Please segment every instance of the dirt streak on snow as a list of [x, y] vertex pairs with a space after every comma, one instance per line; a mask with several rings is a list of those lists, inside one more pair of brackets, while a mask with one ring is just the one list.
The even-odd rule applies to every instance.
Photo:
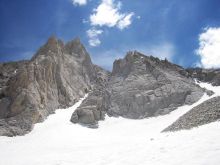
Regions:
[[[63, 110], [57, 110], [56, 114], [52, 115], [43, 123], [36, 124], [34, 130], [25, 136], [9, 138], [7, 137], [0, 137], [0, 165], [88, 165], [138, 165], [142, 164], [163, 165], [205, 165], [209, 164], [214, 165], [219, 165], [220, 159], [220, 145], [219, 141], [220, 137], [220, 133], [219, 129], [220, 123], [216, 122], [186, 131], [182, 131], [171, 133], [159, 133], [165, 128], [193, 107], [210, 98], [205, 94], [198, 102], [190, 106], [183, 106], [167, 115], [140, 120], [132, 120], [121, 118], [111, 118], [107, 117], [105, 121], [100, 122], [100, 127], [97, 129], [89, 129], [78, 125], [72, 124], [69, 120], [73, 111], [80, 105], [83, 99], [70, 108]], [[201, 86], [216, 92], [214, 96], [220, 95], [220, 87], [214, 87], [209, 84], [204, 83], [200, 83]]]

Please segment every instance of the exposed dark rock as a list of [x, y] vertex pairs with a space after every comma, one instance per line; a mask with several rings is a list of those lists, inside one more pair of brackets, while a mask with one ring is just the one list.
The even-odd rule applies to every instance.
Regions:
[[10, 104], [10, 98], [6, 96], [6, 91], [9, 85], [9, 80], [14, 77], [17, 73], [17, 70], [23, 66], [21, 65], [25, 65], [27, 61], [21, 61], [19, 62], [14, 62], [4, 63], [0, 63], [0, 119], [3, 118], [7, 117], [9, 112], [8, 113], [8, 108]]
[[220, 69], [211, 69], [195, 68], [190, 68], [185, 70], [187, 71], [190, 77], [198, 79], [200, 81], [204, 82], [208, 82], [212, 84], [212, 85], [219, 86], [220, 84]]
[[[15, 66], [19, 63], [15, 63], [13, 67], [9, 67], [12, 64], [0, 64], [5, 71], [8, 67], [13, 71], [7, 71], [1, 72], [0, 76], [7, 77], [9, 78], [1, 79], [1, 88], [5, 87], [4, 85], [7, 84], [6, 87], [1, 93], [0, 104], [0, 117], [3, 118], [0, 123], [0, 135], [12, 136], [15, 135], [22, 135], [28, 132], [32, 129], [34, 123], [43, 121], [49, 114], [53, 113], [56, 108], [64, 108], [72, 105], [82, 97], [83, 97], [88, 90], [93, 88], [96, 80], [95, 68], [91, 61], [90, 57], [83, 45], [81, 44], [79, 38], [65, 44], [61, 41], [56, 39], [55, 37], [51, 37], [45, 45], [40, 48], [30, 61], [27, 61], [17, 67]], [[14, 75], [10, 73], [14, 71]]]
[[113, 70], [105, 92], [104, 97], [102, 101], [102, 111], [106, 111], [109, 115], [116, 116], [122, 116], [128, 118], [136, 119], [166, 114], [178, 107], [184, 104], [191, 104], [195, 102], [200, 99], [203, 94], [205, 90], [196, 85], [192, 79], [188, 78], [188, 73], [181, 67], [171, 63], [166, 60], [159, 60], [158, 58], [150, 57], [145, 56], [135, 51], [136, 52], [129, 52], [124, 59], [116, 60], [113, 66]]
[[190, 129], [196, 127], [213, 122], [214, 122], [220, 119], [220, 97], [215, 97], [206, 101], [195, 107], [175, 121], [174, 123], [165, 129], [164, 128], [163, 132], [172, 131], [176, 131], [184, 129]]

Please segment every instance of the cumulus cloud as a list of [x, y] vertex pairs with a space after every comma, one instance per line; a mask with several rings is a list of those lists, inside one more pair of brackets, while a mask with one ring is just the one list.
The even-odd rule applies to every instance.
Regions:
[[81, 5], [86, 5], [87, 4], [87, 0], [72, 0], [73, 4], [76, 5], [83, 6]]
[[122, 30], [130, 25], [132, 21], [132, 17], [134, 14], [133, 12], [129, 13], [121, 13], [120, 11], [122, 3], [120, 2], [117, 3], [113, 0], [102, 0], [102, 1], [96, 9], [95, 8], [93, 12], [90, 16], [90, 21], [92, 26], [102, 26], [113, 27], [117, 27]]
[[206, 28], [204, 32], [200, 34], [199, 39], [199, 47], [196, 51], [196, 53], [200, 56], [201, 60], [200, 65], [205, 68], [219, 68], [220, 66], [220, 28], [215, 28], [209, 27], [211, 28]]
[[101, 42], [99, 38], [99, 34], [100, 36], [103, 32], [104, 31], [94, 28], [90, 28], [92, 29], [87, 30], [87, 35], [89, 38], [89, 42], [90, 46], [95, 47], [101, 44]]

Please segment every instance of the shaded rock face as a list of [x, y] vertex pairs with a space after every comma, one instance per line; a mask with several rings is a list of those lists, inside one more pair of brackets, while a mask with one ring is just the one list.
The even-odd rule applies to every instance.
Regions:
[[175, 121], [175, 122], [164, 130], [162, 131], [165, 132], [172, 131], [176, 131], [186, 129], [190, 129], [196, 127], [213, 122], [214, 122], [220, 119], [220, 97], [214, 97], [202, 103], [195, 107]]
[[200, 99], [204, 92], [204, 90], [197, 86], [191, 78], [187, 78], [187, 72], [182, 68], [176, 65], [170, 63], [166, 60], [160, 60], [156, 58], [152, 57], [148, 57], [141, 54], [137, 52], [129, 52], [124, 59], [117, 60], [114, 62], [113, 69], [111, 76], [106, 88], [102, 102], [102, 111], [106, 111], [109, 115], [114, 116], [122, 116], [128, 118], [137, 119], [166, 114], [178, 107], [184, 104], [191, 104], [195, 102]]
[[188, 76], [190, 76], [190, 77], [198, 79], [200, 81], [204, 82], [208, 82], [215, 86], [219, 86], [220, 84], [220, 69], [211, 69], [195, 68], [190, 68], [186, 70], [188, 72]]
[[78, 39], [72, 41], [65, 44], [61, 41], [56, 39], [55, 37], [51, 37], [45, 45], [41, 47], [31, 60], [21, 64], [19, 67], [11, 67], [14, 73], [7, 81], [6, 89], [4, 89], [4, 92], [0, 99], [0, 118], [4, 118], [0, 120], [0, 135], [8, 135], [6, 136], [20, 135], [24, 134], [31, 130], [34, 123], [42, 121], [57, 108], [64, 108], [72, 105], [82, 97], [84, 96], [87, 91], [91, 90], [96, 79], [95, 69], [87, 52]]
[[4, 63], [0, 64], [0, 119], [3, 118], [7, 117], [9, 112], [8, 113], [8, 109], [7, 109], [10, 103], [10, 99], [8, 98], [6, 94], [8, 86], [9, 86], [9, 80], [15, 76], [17, 72], [18, 69], [22, 67], [21, 66], [26, 64], [26, 61], [21, 61], [19, 62], [14, 62]]
[[95, 84], [93, 90], [89, 92], [88, 96], [77, 109], [72, 115], [71, 120], [71, 122], [75, 123], [79, 123], [85, 126], [93, 128], [95, 128], [99, 126], [97, 125], [99, 120], [104, 120], [105, 113], [106, 112], [101, 109], [102, 101], [103, 94], [107, 84], [110, 74], [110, 72], [106, 71], [101, 68], [97, 66], [95, 66], [96, 78]]

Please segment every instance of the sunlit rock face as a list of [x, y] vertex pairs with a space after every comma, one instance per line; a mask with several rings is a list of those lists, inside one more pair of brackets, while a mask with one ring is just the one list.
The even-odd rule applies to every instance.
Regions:
[[[0, 119], [0, 135], [8, 135], [6, 136], [20, 135], [24, 134], [31, 130], [34, 123], [42, 121], [57, 108], [64, 108], [72, 105], [82, 97], [90, 90], [93, 88], [96, 77], [94, 66], [92, 63], [89, 55], [79, 39], [74, 40], [65, 44], [54, 37], [50, 37], [46, 44], [41, 47], [31, 60], [21, 63], [16, 64], [20, 66], [10, 67], [13, 71], [13, 75], [8, 70], [9, 77], [4, 87], [4, 91], [1, 92], [0, 105]], [[3, 64], [7, 66], [11, 64]]]
[[38, 122], [44, 121], [46, 117], [57, 109], [68, 107], [72, 105], [87, 93], [89, 95], [70, 117], [70, 121], [91, 127], [98, 127], [98, 120], [104, 120], [105, 115], [114, 116], [120, 116], [128, 118], [137, 119], [166, 114], [178, 107], [184, 104], [191, 104], [197, 101], [203, 94], [205, 90], [196, 85], [193, 80], [190, 72], [181, 67], [171, 63], [166, 60], [160, 60], [151, 56], [149, 57], [137, 52], [128, 52], [125, 58], [114, 61], [113, 70], [111, 73], [97, 66], [92, 64], [90, 57], [80, 40], [76, 39], [65, 44], [61, 41], [52, 36], [37, 52], [31, 60], [11, 63], [0, 64], [1, 69], [0, 74], [1, 79], [0, 84], [0, 135], [10, 136], [21, 135], [25, 134], [32, 130], [34, 124]]
[[157, 58], [145, 56], [135, 51], [136, 52], [129, 52], [124, 59], [120, 59], [115, 61], [113, 66], [113, 70], [104, 95], [102, 105], [102, 109], [110, 115], [115, 116], [122, 116], [128, 118], [137, 119], [166, 114], [173, 110], [177, 107], [186, 104], [191, 104], [195, 102], [200, 99], [204, 92], [204, 90], [194, 83], [194, 82], [191, 78], [187, 78], [189, 74], [181, 67], [171, 63], [166, 60], [160, 60]]

